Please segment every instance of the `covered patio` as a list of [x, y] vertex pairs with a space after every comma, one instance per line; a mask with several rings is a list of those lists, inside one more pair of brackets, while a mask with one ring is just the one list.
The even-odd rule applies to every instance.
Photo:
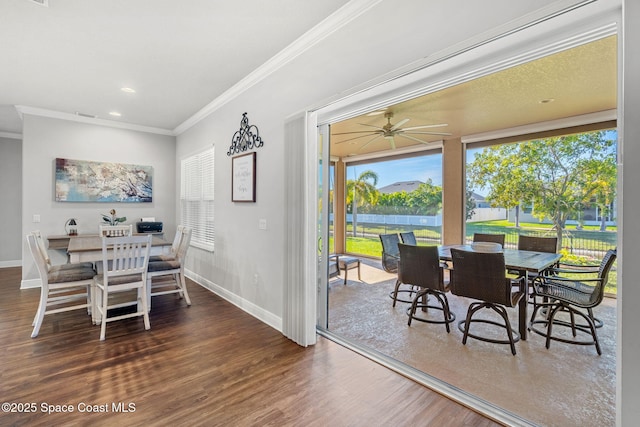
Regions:
[[[443, 325], [428, 324], [414, 321], [411, 326], [407, 326], [406, 303], [398, 303], [394, 309], [388, 293], [393, 289], [395, 275], [384, 272], [378, 259], [361, 258], [361, 281], [357, 280], [357, 275], [350, 274], [346, 286], [341, 278], [333, 278], [329, 284], [329, 330], [357, 344], [388, 356], [512, 413], [519, 418], [538, 425], [566, 425], [599, 426], [615, 424], [616, 319], [616, 299], [608, 298], [594, 310], [595, 316], [603, 320], [604, 326], [598, 330], [603, 354], [598, 356], [593, 346], [578, 346], [555, 341], [547, 351], [543, 337], [533, 334], [516, 344], [517, 356], [512, 356], [507, 346], [494, 344], [470, 339], [465, 346], [456, 324], [465, 314], [471, 300], [448, 294], [449, 303], [457, 318], [448, 335]], [[511, 322], [517, 325], [517, 309], [510, 309]]]

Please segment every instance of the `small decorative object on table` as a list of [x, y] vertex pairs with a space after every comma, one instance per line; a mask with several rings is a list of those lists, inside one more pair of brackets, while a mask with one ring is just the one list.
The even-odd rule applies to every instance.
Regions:
[[112, 226], [117, 225], [126, 221], [126, 217], [117, 217], [116, 215], [116, 211], [115, 209], [111, 209], [109, 213], [111, 214], [109, 215], [102, 214], [102, 218], [105, 223]]
[[66, 221], [65, 226], [65, 230], [68, 236], [76, 236], [78, 233], [78, 226], [77, 221], [75, 218], [71, 218]]

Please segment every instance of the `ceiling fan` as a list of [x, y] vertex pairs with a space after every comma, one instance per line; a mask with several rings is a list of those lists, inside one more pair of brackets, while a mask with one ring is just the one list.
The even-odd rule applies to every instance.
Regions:
[[452, 133], [424, 131], [420, 129], [448, 126], [447, 124], [435, 124], [411, 127], [403, 128], [401, 126], [408, 122], [409, 118], [404, 119], [395, 124], [390, 123], [393, 116], [393, 112], [386, 112], [384, 116], [387, 120], [387, 124], [381, 127], [367, 124], [359, 124], [362, 126], [372, 127], [376, 130], [357, 131], [338, 133], [332, 135], [365, 134], [337, 142], [338, 144], [357, 139], [372, 136], [373, 137], [358, 149], [361, 150], [382, 136], [389, 141], [392, 149], [396, 150], [395, 137], [397, 136], [402, 137], [424, 144], [430, 143], [411, 135], [437, 135], [448, 136]]

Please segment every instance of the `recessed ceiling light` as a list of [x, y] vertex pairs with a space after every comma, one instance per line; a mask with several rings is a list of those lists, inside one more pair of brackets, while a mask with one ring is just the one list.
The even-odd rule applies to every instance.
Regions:
[[136, 93], [136, 90], [132, 88], [128, 87], [122, 87], [121, 90], [122, 91], [126, 93]]
[[114, 111], [108, 113], [111, 114], [109, 115], [116, 117], [121, 117], [121, 113]]
[[546, 98], [548, 99], [543, 99], [539, 101], [539, 103], [544, 104], [550, 103], [555, 101], [555, 99], [553, 98]]

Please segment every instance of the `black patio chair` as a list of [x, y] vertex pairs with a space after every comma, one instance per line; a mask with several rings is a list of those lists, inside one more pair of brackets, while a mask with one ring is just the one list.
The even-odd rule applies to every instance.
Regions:
[[410, 232], [404, 232], [400, 233], [400, 238], [401, 236], [402, 243], [410, 245], [417, 245], [417, 241], [415, 235], [413, 231], [408, 231]]
[[474, 233], [473, 242], [482, 242], [499, 243], [503, 248], [505, 241], [505, 234], [494, 234], [478, 233]]
[[[399, 244], [400, 260], [398, 271], [398, 282], [411, 285], [418, 289], [413, 298], [411, 306], [406, 312], [409, 317], [408, 322], [409, 327], [413, 319], [428, 323], [445, 324], [447, 332], [450, 332], [449, 324], [455, 320], [455, 316], [450, 310], [446, 294], [449, 290], [448, 284], [444, 282], [443, 267], [439, 260], [439, 254], [436, 246], [422, 246]], [[425, 312], [430, 309], [443, 311], [443, 320], [439, 320], [416, 315], [418, 307]], [[438, 299], [439, 305], [428, 305], [428, 294]]]
[[[468, 309], [466, 319], [459, 322], [458, 327], [464, 333], [462, 343], [466, 344], [467, 338], [471, 337], [482, 341], [501, 344], [509, 344], [513, 355], [517, 354], [514, 343], [520, 340], [520, 336], [517, 331], [512, 328], [507, 314], [506, 307], [515, 307], [524, 294], [524, 278], [512, 279], [506, 277], [505, 261], [503, 252], [477, 252], [467, 251], [451, 248], [453, 265], [450, 284], [451, 292], [455, 295], [480, 300], [471, 303]], [[494, 325], [505, 329], [509, 340], [501, 340], [479, 335], [470, 331], [471, 323], [481, 323]], [[490, 319], [482, 318], [472, 318], [482, 308], [490, 308], [501, 316], [504, 323], [500, 323]], [[516, 283], [520, 285], [516, 290]]]
[[[399, 249], [400, 239], [398, 233], [384, 234], [378, 235], [382, 244], [382, 266], [385, 271], [391, 273], [398, 273], [399, 262], [400, 258]], [[415, 292], [416, 291], [412, 285], [407, 285], [403, 284], [397, 279], [394, 286], [394, 290], [389, 293], [390, 298], [393, 300], [393, 305], [395, 308], [396, 302], [412, 303]], [[408, 294], [408, 298], [399, 298], [398, 294]]]
[[[617, 250], [609, 250], [603, 258], [598, 269], [597, 278], [585, 279], [576, 279], [557, 276], [540, 277], [534, 281], [534, 307], [529, 326], [529, 330], [545, 337], [546, 341], [545, 346], [549, 350], [551, 340], [580, 345], [595, 345], [598, 356], [602, 353], [598, 338], [592, 309], [600, 304], [604, 297], [604, 290], [607, 283], [610, 270], [617, 257]], [[553, 326], [571, 327], [572, 338], [568, 338], [558, 335], [553, 335]], [[568, 312], [570, 317], [569, 322], [555, 318], [561, 312]], [[542, 319], [536, 319], [538, 312], [545, 307], [548, 311]], [[586, 341], [578, 337], [578, 332], [591, 335]], [[577, 324], [574, 316], [578, 316], [586, 321], [586, 324]], [[543, 297], [542, 301], [538, 301], [537, 297]]]
[[385, 271], [391, 273], [396, 273], [398, 268], [399, 252], [398, 245], [400, 242], [399, 237], [397, 233], [391, 234], [380, 234], [379, 236], [382, 246], [382, 266]]

